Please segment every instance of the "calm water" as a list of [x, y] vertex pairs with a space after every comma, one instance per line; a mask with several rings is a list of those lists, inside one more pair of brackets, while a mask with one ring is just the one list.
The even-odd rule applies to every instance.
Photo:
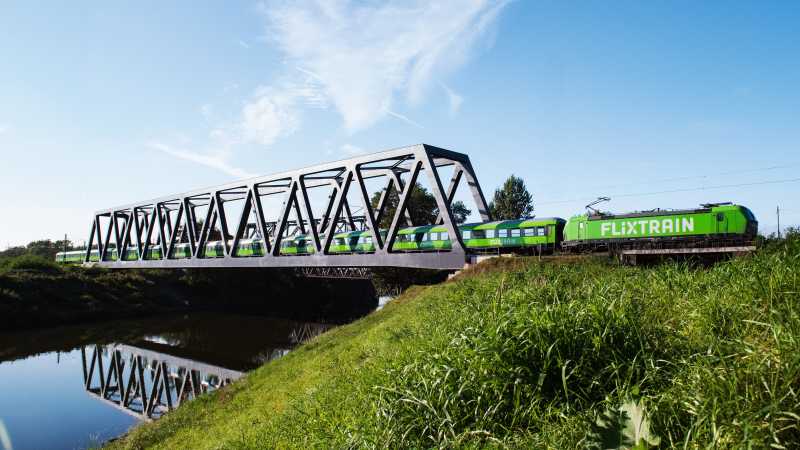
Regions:
[[0, 334], [0, 450], [17, 449], [74, 449], [95, 446], [121, 434], [142, 421], [155, 419], [179, 404], [234, 380], [267, 361], [284, 355], [299, 343], [328, 329], [329, 325], [288, 321], [258, 317], [205, 313], [154, 319], [114, 322], [85, 326]]

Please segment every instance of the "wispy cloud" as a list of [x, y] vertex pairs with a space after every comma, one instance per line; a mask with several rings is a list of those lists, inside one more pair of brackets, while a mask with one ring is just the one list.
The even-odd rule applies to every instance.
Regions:
[[228, 160], [228, 154], [224, 152], [215, 154], [211, 153], [200, 153], [174, 147], [170, 145], [160, 142], [151, 142], [147, 145], [154, 149], [165, 153], [180, 159], [189, 161], [219, 170], [236, 178], [250, 178], [256, 176], [244, 170], [231, 165]]
[[273, 144], [276, 139], [293, 134], [299, 127], [303, 107], [327, 108], [327, 100], [320, 90], [318, 81], [312, 76], [308, 75], [300, 82], [285, 80], [278, 83], [274, 86], [262, 86], [258, 88], [252, 97], [243, 107], [240, 128], [245, 141], [256, 143], [267, 146]]
[[366, 128], [387, 115], [397, 116], [392, 107], [398, 94], [403, 95], [412, 105], [421, 102], [432, 82], [463, 64], [472, 52], [478, 38], [484, 34], [508, 2], [504, 0], [445, 0], [440, 2], [416, 1], [392, 1], [385, 3], [342, 1], [308, 3], [278, 1], [265, 2], [260, 6], [267, 19], [269, 34], [282, 52], [302, 70], [316, 76], [326, 96], [343, 118], [346, 129], [351, 132]]
[[[345, 130], [351, 133], [368, 128], [385, 117], [393, 117], [417, 128], [424, 128], [420, 123], [398, 112], [398, 98], [411, 107], [425, 101], [430, 87], [463, 64], [510, 0], [390, 0], [384, 3], [343, 0], [296, 2], [285, 0], [267, 0], [259, 5], [266, 22], [268, 42], [275, 45], [285, 58], [287, 70], [276, 79], [254, 90], [236, 115], [223, 121], [210, 105], [201, 106], [200, 112], [210, 126], [209, 145], [199, 147], [223, 150], [194, 152], [162, 141], [150, 143], [151, 147], [175, 157], [212, 167], [233, 176], [242, 177], [251, 175], [230, 163], [232, 152], [244, 145], [272, 146], [277, 140], [293, 135], [301, 128], [306, 109], [335, 109], [343, 119]], [[457, 113], [464, 98], [443, 84], [451, 114]], [[361, 149], [351, 144], [343, 144], [339, 151], [350, 154], [361, 153]], [[223, 94], [232, 95], [240, 86], [230, 83], [223, 90]], [[248, 50], [252, 44], [240, 39], [236, 43]]]
[[451, 89], [450, 87], [443, 83], [440, 83], [448, 98], [449, 111], [451, 116], [455, 116], [458, 112], [462, 104], [463, 104], [464, 98], [460, 95]]
[[385, 113], [389, 115], [399, 119], [409, 124], [424, 130], [424, 127], [420, 124], [419, 123], [414, 121], [406, 116], [393, 111], [386, 109]]

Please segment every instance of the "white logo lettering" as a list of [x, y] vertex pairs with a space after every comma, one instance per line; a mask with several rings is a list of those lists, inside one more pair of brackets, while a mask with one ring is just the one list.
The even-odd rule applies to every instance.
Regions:
[[632, 235], [636, 234], [635, 225], [637, 224], [634, 222], [628, 222], [626, 223], [627, 227], [627, 232], [626, 234]]
[[653, 234], [657, 234], [661, 232], [660, 229], [660, 222], [657, 220], [650, 220], [649, 224], [650, 228], [650, 233]]
[[606, 236], [608, 233], [611, 225], [607, 222], [605, 222], [601, 224], [601, 234], [602, 236]]
[[691, 218], [683, 218], [682, 221], [682, 227], [684, 232], [693, 232], [694, 230], [694, 218], [689, 217]]
[[672, 233], [673, 231], [673, 223], [671, 219], [665, 219], [663, 220], [662, 221], [662, 233]]

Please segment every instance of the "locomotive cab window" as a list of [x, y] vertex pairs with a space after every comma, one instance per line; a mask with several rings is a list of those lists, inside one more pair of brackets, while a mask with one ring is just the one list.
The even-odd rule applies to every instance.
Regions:
[[720, 222], [724, 221], [725, 217], [724, 213], [717, 213], [717, 221], [721, 221]]

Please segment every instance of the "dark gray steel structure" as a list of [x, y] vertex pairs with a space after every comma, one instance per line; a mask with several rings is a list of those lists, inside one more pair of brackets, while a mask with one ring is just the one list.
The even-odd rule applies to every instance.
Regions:
[[[465, 248], [451, 209], [455, 192], [462, 178], [466, 179], [482, 220], [490, 220], [488, 208], [473, 168], [467, 155], [424, 144], [419, 144], [287, 172], [255, 178], [96, 212], [92, 222], [85, 261], [90, 264], [89, 257], [94, 245], [99, 251], [100, 261], [93, 264], [111, 268], [286, 267], [350, 268], [357, 267], [408, 267], [442, 269], [462, 269], [466, 259]], [[407, 210], [411, 190], [423, 170], [440, 212], [437, 223], [446, 227], [451, 237], [452, 251], [409, 253], [390, 251], [400, 227], [413, 225]], [[375, 253], [331, 254], [329, 250], [335, 231], [371, 230]], [[314, 254], [289, 256], [280, 254], [282, 239], [298, 231], [308, 236], [315, 250]], [[376, 232], [385, 212], [388, 197], [392, 188], [398, 193], [399, 203], [385, 238]], [[240, 241], [254, 235], [264, 240], [264, 256], [238, 256], [237, 249]], [[319, 217], [315, 216], [309, 200], [310, 190], [329, 188], [331, 193], [324, 211]], [[206, 257], [204, 253], [211, 231], [219, 229], [224, 248], [224, 257]], [[365, 180], [382, 178], [386, 183], [377, 206], [373, 209]], [[282, 196], [283, 202], [277, 217], [267, 217], [262, 201], [271, 196]], [[363, 206], [363, 217], [354, 217], [347, 198], [353, 188]], [[119, 251], [118, 256], [135, 247], [142, 250], [135, 261], [112, 261], [111, 252]], [[240, 217], [227, 217], [224, 204], [235, 201], [244, 202]], [[190, 258], [172, 258], [173, 251], [178, 243], [188, 244], [192, 250]], [[446, 190], [442, 183], [440, 168], [453, 166], [452, 176]], [[147, 249], [161, 246], [161, 259], [144, 259]], [[198, 218], [198, 208], [207, 210]], [[293, 210], [298, 220], [289, 220]]]
[[[244, 373], [150, 350], [122, 344], [113, 344], [108, 346], [94, 345], [81, 348], [83, 376], [83, 382], [87, 393], [110, 404], [120, 410], [136, 417], [147, 421], [158, 418], [167, 412], [176, 408], [186, 401], [222, 387], [242, 377]], [[103, 362], [107, 357], [107, 365]]]

